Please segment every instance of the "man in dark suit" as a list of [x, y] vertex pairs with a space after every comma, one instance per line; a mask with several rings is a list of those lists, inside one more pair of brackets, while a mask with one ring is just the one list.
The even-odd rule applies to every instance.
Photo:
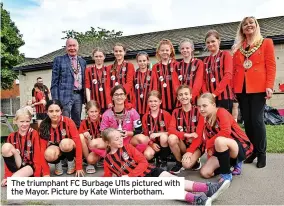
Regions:
[[77, 40], [70, 37], [66, 42], [66, 52], [68, 53], [62, 56], [55, 57], [53, 63], [52, 76], [51, 87], [51, 91], [52, 99], [60, 100], [63, 106], [63, 115], [72, 118], [79, 129], [81, 118], [82, 105], [84, 102], [84, 85], [86, 62], [85, 60], [77, 55], [79, 47]]

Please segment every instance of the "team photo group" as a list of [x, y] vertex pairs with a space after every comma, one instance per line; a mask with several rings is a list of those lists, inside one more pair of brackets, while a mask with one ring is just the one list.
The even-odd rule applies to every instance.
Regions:
[[[209, 205], [230, 186], [233, 176], [242, 174], [242, 163], [253, 163], [256, 158], [256, 168], [266, 167], [266, 131], [263, 116], [266, 100], [272, 97], [276, 71], [273, 40], [261, 36], [259, 24], [254, 17], [245, 17], [240, 23], [236, 35], [234, 44], [230, 50], [220, 50], [222, 32], [211, 30], [204, 34], [204, 42], [209, 55], [202, 60], [194, 57], [194, 41], [182, 37], [178, 47], [182, 60], [176, 60], [175, 50], [171, 41], [167, 39], [161, 39], [156, 48], [156, 64], [152, 65], [146, 52], [140, 51], [136, 55], [137, 68], [130, 62], [124, 59], [128, 46], [118, 42], [113, 46], [114, 63], [105, 66], [105, 52], [100, 48], [94, 48], [91, 56], [94, 61], [93, 65], [87, 66], [85, 60], [78, 55], [79, 45], [76, 39], [69, 38], [66, 42], [66, 55], [55, 57], [53, 62], [51, 86], [50, 90], [39, 83], [34, 84], [32, 106], [36, 111], [36, 118], [38, 122], [38, 131], [30, 127], [32, 115], [28, 109], [22, 108], [16, 112], [14, 122], [18, 127], [18, 131], [10, 134], [6, 142], [2, 146], [2, 154], [5, 164], [5, 173], [1, 186], [7, 186], [7, 177], [46, 177], [63, 175], [65, 171], [78, 177], [95, 173], [98, 167], [103, 167], [105, 177], [170, 177], [180, 174], [182, 170], [192, 170], [198, 172], [205, 182], [185, 181], [184, 200], [191, 204], [200, 205]], [[237, 122], [238, 111], [240, 111], [244, 125], [243, 130]], [[81, 121], [82, 105], [85, 104], [86, 118]], [[219, 176], [218, 182], [207, 182], [206, 179]], [[50, 171], [50, 164], [55, 164], [54, 175]], [[204, 161], [199, 161], [204, 154]]]

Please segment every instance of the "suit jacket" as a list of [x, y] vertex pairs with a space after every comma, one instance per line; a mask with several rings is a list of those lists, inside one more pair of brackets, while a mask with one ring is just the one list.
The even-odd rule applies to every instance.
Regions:
[[[65, 105], [72, 100], [74, 87], [74, 73], [69, 56], [66, 53], [65, 55], [56, 57], [55, 58], [53, 62], [52, 76], [51, 87], [51, 91], [52, 99], [56, 99], [61, 101], [60, 102], [64, 105]], [[82, 58], [78, 56], [78, 60], [81, 67], [82, 79], [82, 102], [84, 99], [85, 83], [84, 85], [85, 75], [86, 61]]]
[[244, 78], [246, 82], [246, 93], [258, 93], [265, 92], [267, 87], [273, 89], [275, 79], [276, 71], [276, 65], [274, 51], [274, 47], [272, 39], [264, 39], [264, 40], [260, 48], [249, 57], [252, 62], [252, 67], [245, 71], [243, 64], [246, 58], [239, 50], [234, 54], [233, 59], [233, 88], [235, 93], [242, 93], [243, 83], [244, 85]]

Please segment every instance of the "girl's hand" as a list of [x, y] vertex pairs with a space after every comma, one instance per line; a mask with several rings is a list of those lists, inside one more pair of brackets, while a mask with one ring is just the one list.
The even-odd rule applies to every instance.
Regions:
[[91, 136], [89, 132], [85, 132], [83, 133], [84, 137], [86, 137], [87, 139], [91, 139]]
[[159, 133], [153, 133], [151, 134], [150, 135], [150, 139], [152, 139], [152, 140], [160, 136]]
[[187, 152], [183, 155], [182, 160], [182, 162], [186, 163], [190, 163], [191, 161], [192, 156], [193, 154], [189, 152]]
[[127, 175], [123, 175], [120, 177], [130, 177]]
[[50, 177], [50, 175], [45, 175], [42, 177]]
[[151, 145], [151, 147], [155, 152], [159, 152], [160, 150], [160, 148], [158, 144], [154, 143]]
[[2, 188], [3, 187], [7, 186], [7, 179], [3, 179], [1, 183]]
[[84, 177], [85, 175], [83, 170], [76, 170], [75, 178], [76, 177]]
[[190, 133], [189, 136], [191, 138], [197, 138], [198, 136], [198, 134], [194, 132], [195, 133]]
[[272, 89], [268, 88], [266, 88], [266, 97], [264, 98], [269, 99], [272, 97], [273, 93]]

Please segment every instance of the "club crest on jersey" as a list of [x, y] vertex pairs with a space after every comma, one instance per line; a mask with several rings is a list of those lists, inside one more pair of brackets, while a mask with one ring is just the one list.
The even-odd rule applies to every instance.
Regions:
[[30, 147], [32, 146], [31, 141], [32, 140], [27, 140], [27, 146]]
[[165, 126], [165, 122], [164, 121], [160, 121], [159, 123], [161, 127], [164, 127]]
[[61, 131], [62, 136], [66, 136], [66, 131], [67, 130], [63, 129]]
[[124, 160], [128, 160], [129, 159], [129, 155], [125, 152], [122, 153], [122, 157]]

